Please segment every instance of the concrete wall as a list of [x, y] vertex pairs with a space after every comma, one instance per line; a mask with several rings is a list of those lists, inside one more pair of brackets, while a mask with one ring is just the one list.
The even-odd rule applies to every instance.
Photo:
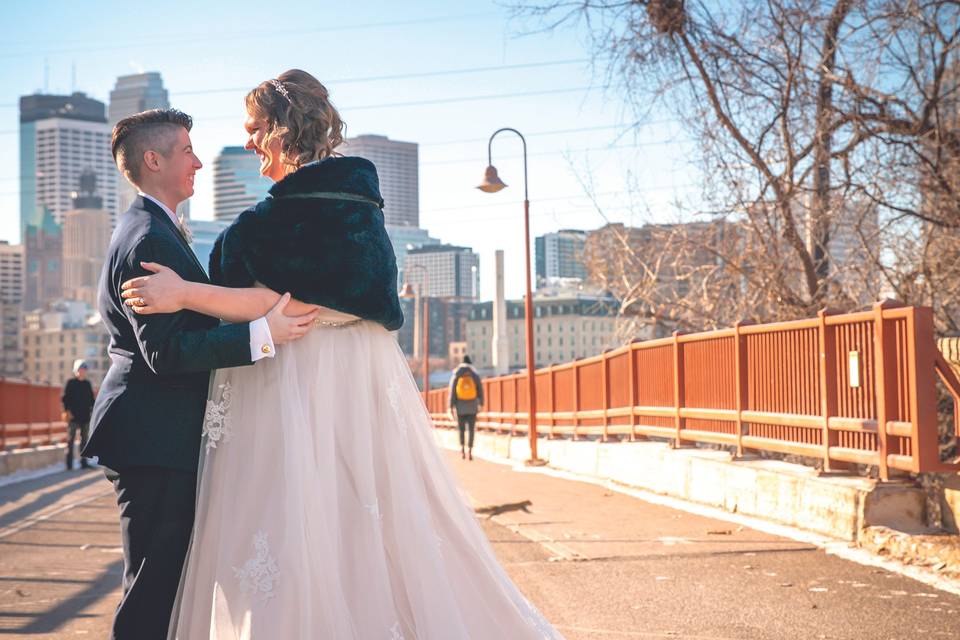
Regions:
[[[880, 525], [903, 531], [922, 530], [925, 504], [923, 492], [910, 484], [882, 483], [865, 478], [850, 476], [821, 476], [812, 468], [778, 461], [757, 459], [733, 461], [727, 452], [698, 449], [671, 449], [668, 444], [656, 442], [611, 442], [540, 439], [538, 443], [538, 455], [549, 462], [549, 467], [723, 509], [727, 511], [756, 517], [849, 541], [857, 541], [866, 526]], [[527, 439], [478, 432], [474, 451], [483, 455], [523, 462], [530, 456]], [[456, 430], [438, 429], [435, 436], [442, 447], [459, 449]]]
[[16, 472], [37, 470], [56, 464], [65, 464], [66, 446], [63, 442], [59, 444], [7, 451], [0, 451], [0, 477], [8, 475]]

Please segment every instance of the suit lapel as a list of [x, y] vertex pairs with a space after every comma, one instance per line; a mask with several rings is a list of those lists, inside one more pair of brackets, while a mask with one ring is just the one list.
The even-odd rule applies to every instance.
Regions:
[[200, 263], [192, 249], [186, 241], [179, 229], [164, 210], [151, 200], [142, 196], [138, 196], [134, 205], [151, 213], [154, 217], [158, 218], [171, 229], [179, 242], [193, 262], [206, 277], [206, 271]]

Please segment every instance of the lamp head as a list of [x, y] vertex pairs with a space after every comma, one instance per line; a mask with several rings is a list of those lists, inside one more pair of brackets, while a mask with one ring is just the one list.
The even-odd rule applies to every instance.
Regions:
[[400, 298], [407, 299], [415, 298], [415, 292], [413, 286], [409, 282], [404, 284], [399, 295]]
[[492, 164], [486, 168], [484, 178], [480, 185], [477, 186], [478, 189], [487, 193], [495, 193], [508, 186], [499, 178], [497, 170]]

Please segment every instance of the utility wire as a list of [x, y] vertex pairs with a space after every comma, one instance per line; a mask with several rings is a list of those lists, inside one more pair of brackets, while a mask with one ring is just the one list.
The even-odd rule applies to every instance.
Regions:
[[[562, 66], [587, 63], [591, 59], [571, 59], [567, 60], [548, 61], [491, 66], [404, 73], [389, 75], [352, 77], [345, 78], [323, 79], [324, 84], [328, 86], [394, 80], [481, 73], [487, 72]], [[171, 95], [199, 95], [245, 91], [249, 91], [252, 87], [246, 86], [244, 87], [230, 87], [177, 91], [170, 91]]]
[[109, 51], [160, 45], [168, 46], [178, 44], [219, 42], [252, 36], [262, 39], [284, 36], [284, 37], [322, 33], [362, 30], [447, 22], [454, 22], [472, 19], [492, 17], [499, 14], [487, 12], [405, 20], [389, 21], [320, 27], [268, 31], [250, 30], [213, 35], [207, 34], [193, 36], [152, 38], [148, 37], [125, 43], [112, 43], [108, 45], [99, 45], [40, 50], [0, 53], [0, 58], [26, 57], [36, 55], [46, 55], [92, 51]]

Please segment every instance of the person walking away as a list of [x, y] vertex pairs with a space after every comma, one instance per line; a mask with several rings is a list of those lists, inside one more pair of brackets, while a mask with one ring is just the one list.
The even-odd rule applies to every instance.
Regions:
[[[91, 383], [86, 378], [88, 367], [87, 363], [79, 359], [74, 362], [73, 369], [73, 377], [66, 381], [61, 399], [68, 424], [68, 435], [66, 453], [66, 470], [73, 470], [74, 444], [78, 430], [80, 434], [79, 452], [86, 446], [88, 437], [90, 416], [95, 399]], [[89, 468], [88, 460], [81, 456], [80, 463], [82, 468]]]
[[[474, 443], [476, 418], [484, 402], [482, 380], [473, 366], [470, 356], [465, 354], [462, 364], [455, 370], [449, 386], [450, 410], [455, 413], [458, 425], [459, 437], [461, 448], [461, 458], [472, 460], [472, 450]], [[469, 429], [466, 453], [464, 449], [465, 429]]]

